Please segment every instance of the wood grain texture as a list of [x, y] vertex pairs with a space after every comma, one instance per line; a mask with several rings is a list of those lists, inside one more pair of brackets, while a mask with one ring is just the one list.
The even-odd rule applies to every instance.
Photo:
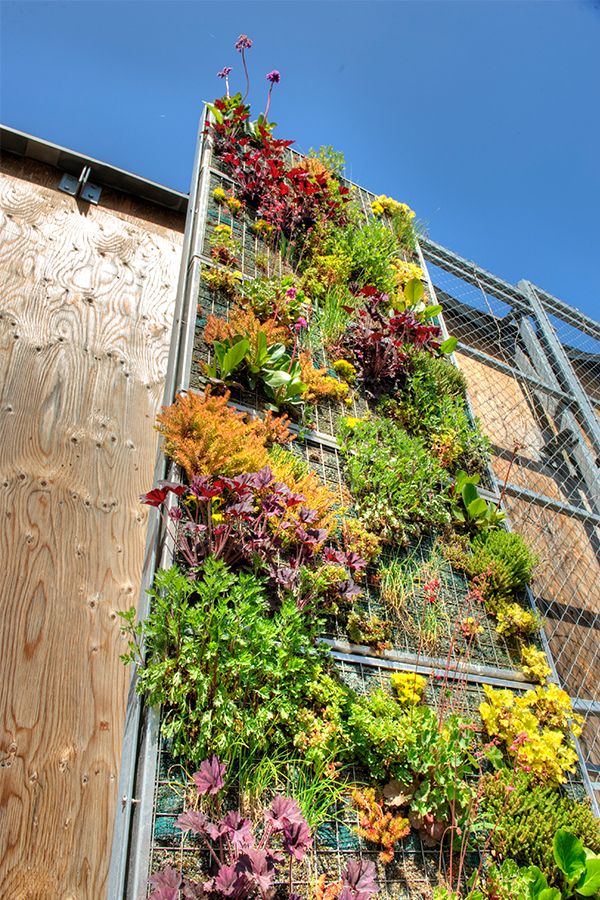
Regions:
[[105, 897], [128, 678], [118, 656], [123, 649], [117, 614], [137, 601], [145, 542], [146, 514], [137, 497], [150, 485], [156, 452], [155, 414], [162, 397], [182, 239], [172, 222], [152, 221], [132, 199], [107, 192], [100, 207], [88, 207], [57, 191], [58, 173], [50, 167], [6, 157], [0, 177], [0, 898], [101, 898]]

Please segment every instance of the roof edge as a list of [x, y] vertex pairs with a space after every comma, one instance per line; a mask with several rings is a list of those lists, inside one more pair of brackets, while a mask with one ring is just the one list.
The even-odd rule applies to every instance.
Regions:
[[0, 123], [0, 150], [51, 165], [63, 172], [78, 176], [84, 166], [89, 166], [91, 170], [90, 180], [104, 187], [111, 188], [173, 211], [185, 214], [188, 203], [188, 195], [83, 154], [44, 140]]

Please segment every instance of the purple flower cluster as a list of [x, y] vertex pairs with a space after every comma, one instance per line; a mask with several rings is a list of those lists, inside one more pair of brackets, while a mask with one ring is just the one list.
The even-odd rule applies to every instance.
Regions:
[[241, 52], [252, 47], [252, 41], [246, 34], [240, 35], [235, 44], [235, 49]]
[[266, 79], [272, 84], [276, 84], [280, 83], [280, 72], [277, 70], [273, 70], [266, 75]]

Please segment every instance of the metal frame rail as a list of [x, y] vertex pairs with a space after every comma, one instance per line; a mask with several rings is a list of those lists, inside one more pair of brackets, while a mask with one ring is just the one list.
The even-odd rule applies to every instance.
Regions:
[[[107, 894], [109, 900], [120, 898], [146, 898], [147, 874], [145, 865], [149, 857], [153, 787], [156, 774], [156, 749], [159, 738], [159, 710], [144, 707], [142, 699], [135, 691], [136, 673], [134, 669], [129, 689], [118, 793], [117, 811], [114, 828]], [[201, 266], [200, 255], [203, 244], [208, 198], [210, 149], [204, 135], [206, 110], [200, 121], [192, 174], [168, 367], [163, 398], [164, 404], [171, 404], [176, 393], [188, 387], [193, 346]], [[152, 586], [157, 568], [168, 566], [172, 560], [172, 548], [167, 544], [157, 510], [151, 509], [149, 518], [148, 533], [138, 608], [138, 621], [144, 621], [149, 611], [148, 591]], [[165, 477], [168, 467], [166, 457], [158, 449], [153, 483]]]

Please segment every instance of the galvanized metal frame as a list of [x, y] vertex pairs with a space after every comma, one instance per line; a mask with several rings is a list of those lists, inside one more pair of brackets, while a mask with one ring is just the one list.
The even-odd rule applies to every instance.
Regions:
[[[135, 690], [136, 672], [134, 668], [129, 688], [121, 762], [117, 810], [114, 827], [107, 893], [108, 898], [142, 898], [146, 896], [147, 871], [142, 867], [150, 846], [148, 805], [152, 803], [157, 746], [159, 734], [159, 712], [155, 709], [147, 708]], [[171, 403], [175, 394], [188, 386], [195, 325], [200, 266], [199, 255], [203, 244], [208, 190], [208, 164], [210, 153], [204, 134], [205, 114], [200, 123], [193, 166], [170, 348], [163, 398], [165, 404]], [[138, 621], [143, 621], [148, 614], [149, 604], [147, 592], [152, 586], [156, 569], [169, 564], [170, 549], [165, 543], [160, 518], [156, 510], [151, 508], [138, 609]], [[154, 473], [154, 483], [166, 476], [167, 460], [159, 448]]]
[[[466, 259], [428, 238], [420, 237], [421, 248], [426, 259], [438, 265], [478, 288], [483, 282], [495, 296], [524, 312], [531, 312], [527, 299], [519, 288], [485, 270], [474, 262]], [[532, 285], [543, 303], [547, 311], [563, 319], [569, 324], [596, 339], [600, 341], [600, 324], [590, 317], [538, 287]]]

